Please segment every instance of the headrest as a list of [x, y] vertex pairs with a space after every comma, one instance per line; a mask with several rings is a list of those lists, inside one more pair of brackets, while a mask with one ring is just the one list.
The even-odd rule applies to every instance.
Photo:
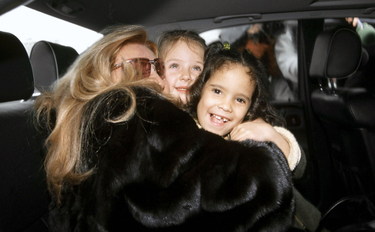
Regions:
[[34, 79], [35, 83], [35, 87], [40, 91], [47, 91], [55, 81], [65, 74], [69, 67], [74, 61], [78, 55], [77, 51], [71, 47], [61, 45], [45, 41], [38, 41], [33, 47], [31, 51], [30, 58], [31, 64], [33, 68]]
[[4, 102], [24, 99], [25, 100], [30, 98], [34, 90], [32, 69], [30, 63], [28, 55], [23, 45], [18, 38], [13, 35], [9, 33], [3, 32], [0, 31], [0, 102]]
[[311, 63], [309, 72], [311, 78], [335, 78], [339, 79], [348, 77], [356, 71], [360, 65], [362, 57], [362, 44], [360, 38], [357, 33], [347, 28], [341, 28], [333, 31], [325, 31], [319, 34], [315, 42]]

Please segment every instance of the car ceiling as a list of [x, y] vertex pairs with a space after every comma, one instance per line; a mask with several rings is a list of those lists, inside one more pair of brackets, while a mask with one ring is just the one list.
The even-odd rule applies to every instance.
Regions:
[[[108, 26], [116, 24], [133, 24], [144, 25], [152, 31], [164, 30], [173, 27], [188, 29], [194, 28], [198, 32], [204, 31], [208, 29], [235, 25], [239, 25], [253, 21], [289, 19], [296, 19], [318, 17], [324, 17], [333, 13], [337, 16], [345, 17], [349, 15], [361, 17], [375, 17], [375, 5], [374, 0], [223, 0], [142, 0], [138, 1], [134, 0], [39, 0], [24, 2], [24, 5], [36, 10], [90, 29], [99, 32]], [[4, 0], [8, 2], [23, 4], [21, 0]]]

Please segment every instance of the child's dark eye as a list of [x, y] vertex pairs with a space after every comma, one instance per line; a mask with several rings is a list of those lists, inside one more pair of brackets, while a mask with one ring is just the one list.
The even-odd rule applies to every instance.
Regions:
[[241, 103], [246, 103], [246, 101], [245, 100], [241, 98], [237, 98], [236, 100]]
[[213, 89], [213, 92], [216, 94], [221, 94], [221, 91], [218, 89]]

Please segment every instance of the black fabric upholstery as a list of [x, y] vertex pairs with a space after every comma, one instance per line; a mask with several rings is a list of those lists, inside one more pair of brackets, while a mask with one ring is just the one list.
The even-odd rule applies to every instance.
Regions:
[[[312, 105], [314, 112], [320, 120], [324, 128], [327, 135], [327, 143], [329, 147], [332, 161], [337, 192], [343, 194], [336, 197], [343, 197], [351, 195], [369, 194], [375, 191], [375, 95], [365, 88], [359, 87], [334, 87], [330, 86], [314, 90], [311, 96]], [[362, 44], [357, 34], [353, 31], [341, 28], [336, 30], [323, 32], [317, 36], [310, 68], [310, 77], [322, 79], [346, 78], [350, 77], [353, 78], [358, 77], [357, 72], [358, 67], [367, 61], [366, 52], [362, 52]]]
[[45, 41], [38, 41], [33, 47], [30, 56], [31, 66], [32, 64], [35, 82], [35, 86], [39, 91], [48, 90], [53, 83], [58, 79], [64, 75], [67, 70], [77, 57], [78, 55], [77, 51], [74, 48], [53, 43]]
[[345, 126], [361, 128], [367, 128], [375, 131], [375, 98], [373, 94], [369, 93], [366, 89], [360, 88], [347, 89], [343, 88], [339, 88], [335, 90], [335, 94], [326, 94], [319, 91], [312, 92], [312, 97], [314, 105], [314, 109], [317, 114], [321, 117], [327, 120], [334, 120], [338, 124]]
[[0, 32], [0, 68], [1, 72], [0, 85], [0, 102], [3, 102], [22, 99], [26, 100], [30, 98], [34, 90], [33, 84], [33, 80], [32, 71], [28, 55], [25, 49], [20, 41], [13, 35], [9, 33], [4, 32]]
[[321, 33], [317, 38], [314, 47], [310, 68], [310, 77], [317, 78], [346, 78], [355, 72], [359, 67], [362, 56], [362, 46], [360, 38], [355, 32], [346, 28], [344, 28], [334, 31], [326, 31]]
[[0, 231], [5, 231], [9, 232], [16, 231], [43, 231], [47, 229], [46, 225], [43, 222], [43, 216], [47, 214], [49, 201], [43, 166], [42, 147], [42, 140], [37, 136], [37, 132], [34, 127], [31, 115], [33, 105], [33, 101], [19, 102], [12, 102], [0, 103], [0, 183]]
[[0, 107], [0, 219], [0, 232], [15, 232], [25, 231], [38, 232], [48, 231], [45, 217], [48, 211], [49, 198], [45, 179], [45, 175], [43, 167], [42, 146], [42, 140], [34, 126], [32, 116], [34, 101], [30, 99], [22, 102], [18, 99], [28, 99], [31, 95], [33, 91], [32, 79], [33, 79], [31, 67], [26, 51], [23, 46], [15, 36], [7, 33], [0, 32], [0, 44], [1, 48], [0, 57], [0, 94], [1, 98]]

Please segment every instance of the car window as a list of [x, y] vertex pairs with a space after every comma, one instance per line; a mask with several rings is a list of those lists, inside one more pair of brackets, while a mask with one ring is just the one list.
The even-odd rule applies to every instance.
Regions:
[[298, 64], [297, 41], [297, 29], [298, 21], [294, 20], [288, 21], [278, 21], [262, 23], [257, 23], [233, 27], [227, 28], [216, 29], [204, 32], [200, 34], [206, 41], [207, 45], [217, 41], [225, 42], [229, 42], [231, 47], [242, 51], [246, 50], [262, 61], [267, 68], [272, 94], [272, 100], [281, 101], [296, 101], [298, 97]]
[[0, 17], [0, 31], [10, 32], [20, 39], [29, 54], [34, 44], [39, 41], [43, 40], [67, 46], [73, 47], [79, 54], [90, 46], [97, 40], [102, 37], [102, 34], [96, 32], [50, 16], [23, 6], [21, 6], [5, 14]]

